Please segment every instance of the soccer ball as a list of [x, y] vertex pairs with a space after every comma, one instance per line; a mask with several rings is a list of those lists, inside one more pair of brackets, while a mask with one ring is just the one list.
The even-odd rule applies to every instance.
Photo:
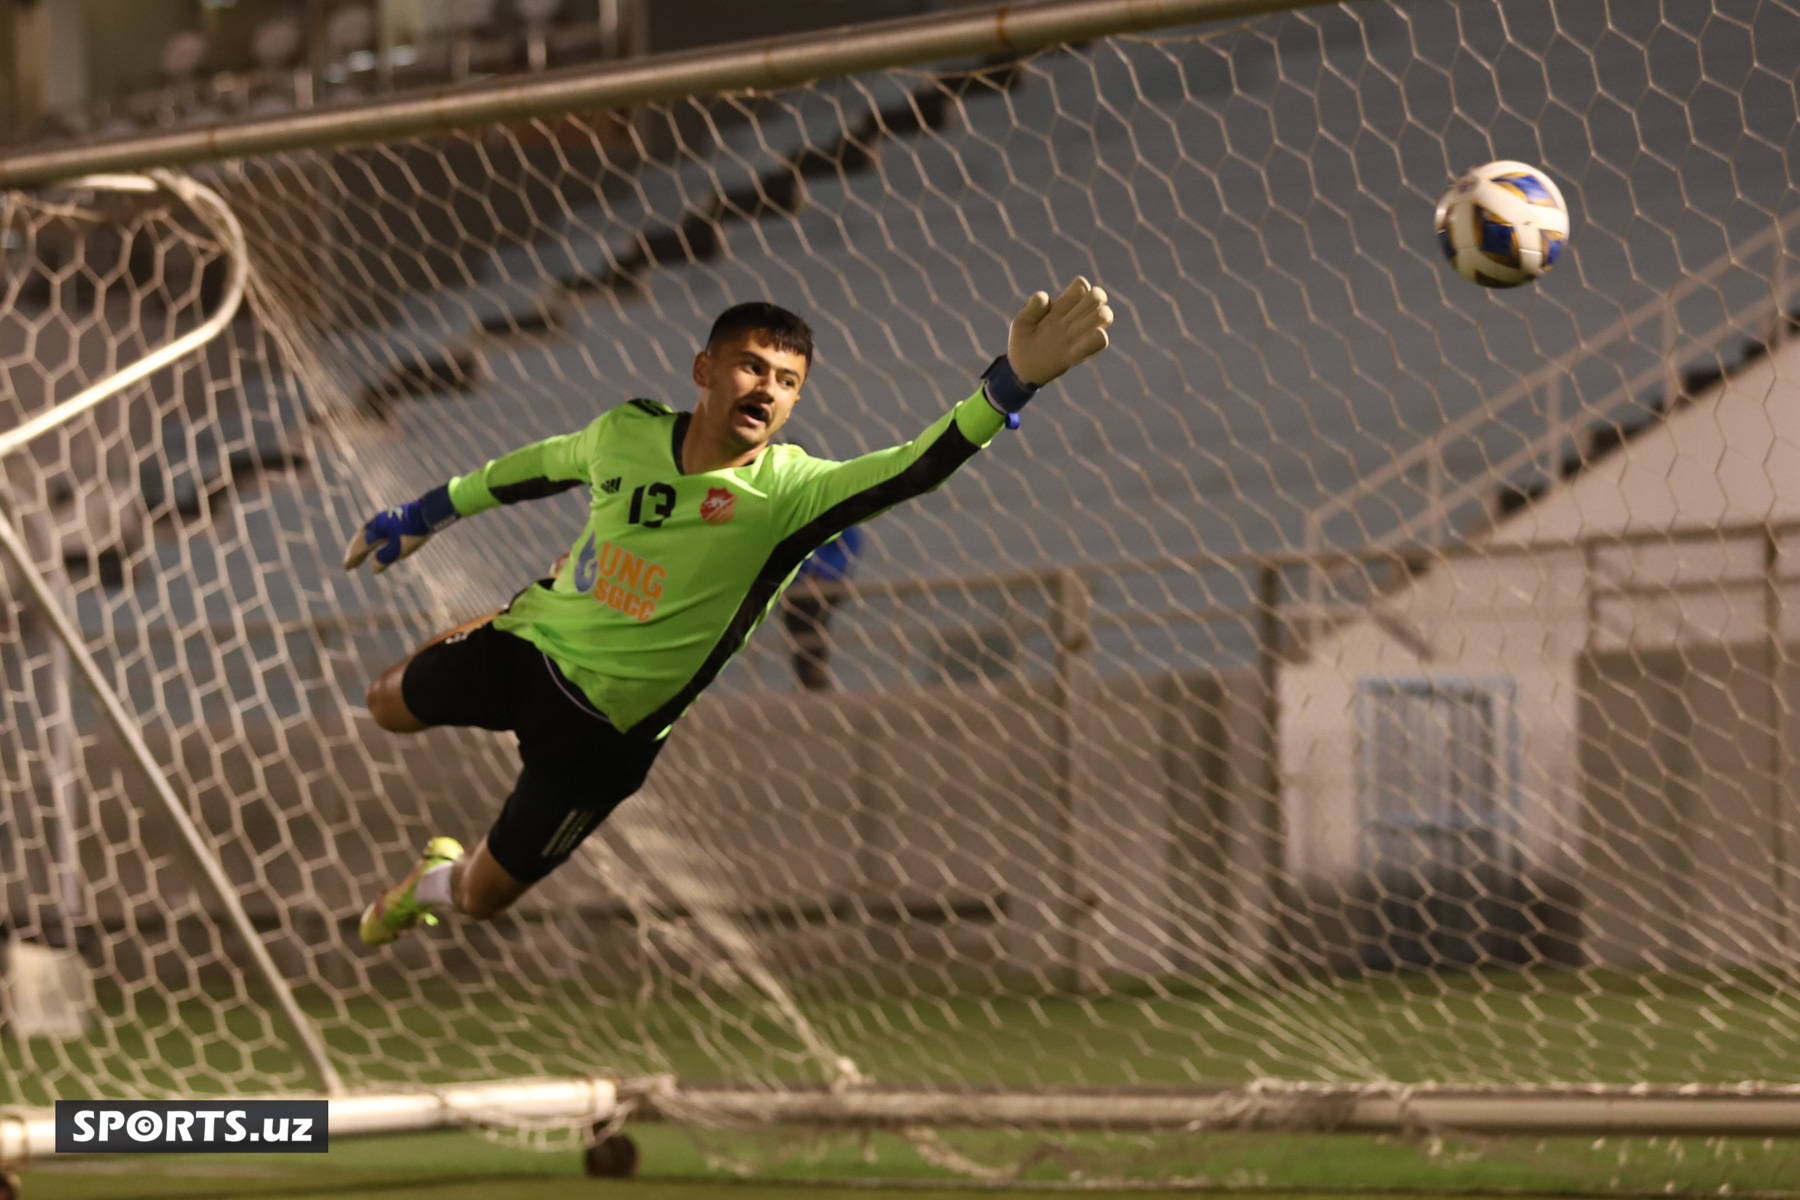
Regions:
[[1455, 181], [1439, 200], [1436, 212], [1436, 232], [1444, 254], [1463, 278], [1490, 288], [1514, 287], [1532, 281], [1550, 270], [1566, 248], [1570, 227], [1569, 213], [1559, 189], [1542, 171], [1521, 162], [1496, 161], [1471, 170]]

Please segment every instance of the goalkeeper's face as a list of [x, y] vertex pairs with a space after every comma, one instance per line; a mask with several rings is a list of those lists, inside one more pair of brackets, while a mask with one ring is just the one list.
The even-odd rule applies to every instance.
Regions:
[[702, 389], [694, 420], [715, 432], [722, 442], [741, 453], [756, 451], [766, 445], [788, 420], [806, 376], [807, 362], [802, 354], [776, 347], [759, 332], [753, 331], [698, 354], [694, 368], [694, 382]]

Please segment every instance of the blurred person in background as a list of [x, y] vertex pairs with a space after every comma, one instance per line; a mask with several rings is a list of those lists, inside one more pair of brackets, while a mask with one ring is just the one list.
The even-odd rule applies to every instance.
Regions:
[[782, 598], [781, 621], [792, 642], [792, 666], [797, 682], [807, 691], [827, 691], [831, 685], [828, 667], [831, 649], [826, 630], [831, 614], [847, 596], [842, 584], [847, 579], [862, 548], [865, 535], [861, 528], [853, 526], [814, 552], [801, 566], [794, 582]]

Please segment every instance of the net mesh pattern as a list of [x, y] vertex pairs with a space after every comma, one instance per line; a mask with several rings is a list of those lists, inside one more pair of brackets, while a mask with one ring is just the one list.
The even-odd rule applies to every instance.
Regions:
[[[8, 457], [5, 504], [210, 841], [347, 1083], [358, 1088], [584, 1073], [784, 1086], [1043, 1087], [1291, 1082], [1473, 1085], [1794, 1082], [1800, 1024], [1791, 996], [1799, 844], [1788, 754], [1800, 684], [1790, 669], [1800, 373], [1791, 346], [1800, 10], [1783, 0], [1368, 2], [1154, 37], [1105, 39], [1022, 58], [887, 72], [360, 148], [304, 150], [198, 170], [245, 224], [256, 281], [249, 309], [209, 348]], [[816, 454], [844, 458], [907, 440], [972, 388], [1025, 294], [1080, 273], [1107, 287], [1119, 316], [1111, 351], [1058, 383], [943, 489], [875, 520], [847, 585], [799, 593], [681, 723], [648, 785], [565, 867], [492, 926], [454, 920], [375, 953], [356, 942], [358, 912], [436, 834], [479, 837], [517, 770], [510, 738], [470, 730], [385, 735], [362, 708], [367, 682], [433, 632], [499, 606], [571, 546], [584, 491], [466, 521], [378, 580], [341, 572], [339, 551], [365, 514], [637, 396], [690, 406], [689, 362], [727, 303], [770, 298], [813, 321], [820, 353], [788, 434]], [[14, 573], [0, 615], [0, 867], [13, 960], [0, 1092], [9, 1100], [302, 1088], [309, 1077], [229, 924]], [[218, 301], [223, 251], [178, 206], [63, 190], [5, 198], [0, 421], [10, 425], [191, 326]], [[1540, 164], [1571, 201], [1572, 249], [1538, 286], [1487, 294], [1448, 271], [1430, 234], [1434, 200], [1461, 169], [1502, 157]], [[83, 1025], [26, 1037], [46, 990]]]

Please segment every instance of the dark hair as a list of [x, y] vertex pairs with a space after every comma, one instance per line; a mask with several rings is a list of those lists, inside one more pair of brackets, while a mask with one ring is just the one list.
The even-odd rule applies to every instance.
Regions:
[[805, 320], [796, 314], [777, 305], [761, 301], [736, 304], [729, 308], [716, 319], [707, 338], [706, 349], [710, 354], [720, 343], [734, 340], [752, 332], [760, 333], [776, 348], [801, 355], [810, 367], [814, 352], [812, 330]]

